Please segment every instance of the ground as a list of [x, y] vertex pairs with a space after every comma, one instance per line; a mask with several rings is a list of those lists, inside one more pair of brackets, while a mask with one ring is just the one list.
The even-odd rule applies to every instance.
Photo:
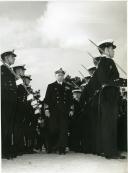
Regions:
[[127, 165], [127, 160], [108, 160], [102, 157], [87, 154], [77, 153], [72, 153], [70, 152], [65, 155], [51, 154], [47, 154], [43, 152], [40, 152], [40, 153], [28, 155], [28, 154], [21, 156], [17, 157], [16, 159], [10, 160], [2, 160], [2, 173], [126, 173], [128, 172]]

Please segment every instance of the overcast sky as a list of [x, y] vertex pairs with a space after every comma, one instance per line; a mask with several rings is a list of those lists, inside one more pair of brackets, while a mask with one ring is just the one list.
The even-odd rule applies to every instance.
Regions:
[[[93, 56], [99, 55], [97, 49], [87, 40], [90, 39], [97, 43], [105, 39], [112, 38], [117, 46], [115, 54], [115, 61], [119, 63], [122, 68], [126, 69], [126, 49], [127, 47], [126, 42], [127, 38], [126, 31], [126, 19], [127, 15], [126, 10], [126, 2], [115, 2], [99, 1], [95, 2], [0, 2], [0, 51], [1, 53], [7, 50], [14, 49], [18, 56], [15, 64], [26, 64], [27, 69], [26, 74], [31, 74], [33, 79], [32, 84], [33, 89], [41, 89], [42, 97], [44, 96], [47, 85], [55, 80], [54, 71], [61, 67], [69, 74], [73, 76], [80, 76], [79, 69], [85, 76], [89, 74], [81, 68], [81, 64], [84, 64], [87, 68], [93, 66], [92, 59], [87, 55], [87, 51], [91, 52]], [[119, 70], [121, 76], [124, 77], [123, 73]]]

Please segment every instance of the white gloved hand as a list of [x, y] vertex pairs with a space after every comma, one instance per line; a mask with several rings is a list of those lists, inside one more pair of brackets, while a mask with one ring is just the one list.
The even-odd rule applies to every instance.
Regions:
[[74, 111], [70, 111], [69, 114], [70, 118], [71, 117], [74, 115]]
[[34, 105], [31, 107], [35, 108], [38, 106], [36, 105]]
[[32, 106], [37, 104], [37, 100], [35, 100], [31, 102], [31, 104]]
[[45, 110], [45, 116], [49, 118], [50, 116], [50, 111], [49, 110]]
[[39, 108], [42, 108], [42, 105], [39, 105]]
[[31, 94], [30, 93], [27, 97], [27, 101], [28, 101], [33, 99], [33, 95]]
[[36, 109], [34, 114], [36, 114], [40, 113], [40, 110], [38, 109]]
[[16, 84], [17, 86], [21, 84], [23, 84], [23, 80], [21, 78], [17, 80], [16, 79]]

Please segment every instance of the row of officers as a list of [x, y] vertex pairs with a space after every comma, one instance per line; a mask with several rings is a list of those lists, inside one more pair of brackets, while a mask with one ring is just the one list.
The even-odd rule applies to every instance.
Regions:
[[26, 75], [25, 72], [26, 70], [25, 65], [21, 65], [15, 66], [13, 65], [15, 61], [16, 55], [13, 51], [9, 51], [1, 54], [1, 59], [2, 63], [1, 68], [1, 128], [2, 154], [2, 158], [9, 159], [15, 158], [16, 156], [21, 155], [24, 153], [34, 153], [33, 149], [34, 147], [34, 142], [36, 134], [37, 128], [37, 124], [38, 116], [34, 116], [40, 114], [42, 105], [41, 104], [41, 100], [39, 99], [40, 95], [40, 91], [38, 91], [34, 92], [30, 84], [31, 80], [32, 80], [30, 75]]
[[12, 51], [3, 53], [1, 56], [3, 63], [1, 67], [1, 123], [2, 139], [2, 158], [9, 159], [27, 153], [34, 153], [34, 148], [42, 149], [43, 145], [48, 153], [54, 153], [65, 154], [67, 146], [71, 151], [95, 154], [110, 159], [126, 158], [118, 151], [126, 151], [127, 131], [127, 117], [126, 104], [127, 106], [126, 94], [121, 96], [120, 87], [126, 86], [126, 80], [120, 78], [117, 68], [113, 60], [115, 46], [112, 41], [103, 41], [97, 46], [102, 56], [95, 57], [94, 62], [95, 68], [92, 69], [91, 76], [86, 79], [86, 83], [82, 88], [73, 89], [65, 79], [65, 71], [61, 68], [55, 72], [56, 81], [48, 85], [44, 100], [40, 101], [38, 96], [35, 100], [30, 85], [31, 78], [25, 74], [25, 66], [20, 66], [10, 67], [15, 61], [16, 54]]

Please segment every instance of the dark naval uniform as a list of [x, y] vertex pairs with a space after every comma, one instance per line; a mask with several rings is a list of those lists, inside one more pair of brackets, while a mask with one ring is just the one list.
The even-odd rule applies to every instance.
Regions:
[[91, 99], [93, 95], [94, 90], [95, 92], [96, 78], [94, 77], [96, 74], [95, 72], [93, 75], [93, 85], [92, 82], [92, 77], [90, 77], [90, 81], [89, 82], [85, 87], [82, 93], [80, 100], [81, 109], [83, 117], [82, 126], [82, 132], [83, 140], [82, 144], [83, 152], [86, 153], [95, 153], [96, 139], [96, 129], [97, 111], [97, 101], [96, 97], [98, 96], [95, 96], [95, 99]]
[[[115, 64], [113, 60], [105, 57], [102, 57], [99, 64], [98, 68], [89, 85], [93, 86], [91, 91], [93, 95], [91, 97], [98, 99], [97, 101], [98, 105], [98, 109], [97, 111], [98, 115], [97, 124], [96, 132], [97, 130], [96, 141], [96, 150], [98, 154], [103, 153], [104, 153], [105, 156], [109, 157], [117, 155], [117, 122], [118, 112], [119, 92], [119, 88], [115, 86], [114, 81], [115, 80], [119, 78], [119, 74]], [[99, 97], [96, 97], [95, 93], [98, 92]]]
[[[121, 96], [120, 99], [120, 116], [118, 118], [118, 145], [119, 151], [127, 151], [127, 98], [122, 98], [125, 96]], [[126, 93], [125, 94], [126, 96]]]
[[[24, 130], [25, 144], [25, 152], [30, 153], [34, 152], [32, 150], [32, 144], [33, 146], [32, 141], [32, 136], [34, 135], [32, 131], [32, 123], [34, 114], [34, 110], [31, 104], [31, 100], [28, 100], [26, 106], [26, 111], [24, 125]], [[28, 92], [30, 88], [28, 86], [27, 88]]]
[[[98, 68], [91, 79], [90, 80], [84, 91], [83, 95], [81, 98], [83, 103], [85, 100], [90, 107], [91, 123], [90, 127], [92, 132], [91, 131], [90, 136], [92, 133], [91, 140], [90, 139], [92, 148], [91, 149], [93, 153], [97, 153], [98, 154], [103, 153], [107, 156], [116, 155], [117, 153], [117, 122], [118, 110], [119, 92], [119, 88], [115, 86], [114, 81], [114, 80], [119, 79], [119, 74], [115, 64], [113, 60], [109, 58], [103, 57], [101, 57], [100, 64], [99, 62]], [[92, 119], [96, 121], [92, 121], [92, 120]]]
[[81, 147], [82, 141], [82, 126], [83, 120], [81, 114], [82, 116], [81, 112], [80, 108], [81, 108], [79, 101], [75, 99], [73, 99], [74, 109], [74, 114], [71, 118], [70, 116], [69, 131], [69, 148], [71, 151], [80, 152], [82, 151], [82, 145]]
[[118, 155], [117, 154], [117, 121], [118, 113], [119, 93], [119, 88], [114, 84], [114, 80], [118, 79], [119, 78], [119, 74], [115, 64], [113, 60], [105, 57], [102, 57], [102, 58], [98, 67], [97, 74], [97, 79], [99, 83], [99, 87], [100, 85], [102, 88], [99, 94], [99, 106], [98, 129], [99, 127], [98, 132], [99, 137], [98, 142], [98, 149], [100, 153], [104, 153], [104, 154], [109, 157]]
[[17, 92], [16, 81], [15, 77], [11, 72], [6, 65], [2, 65], [1, 68], [1, 121], [2, 139], [2, 157], [3, 157], [9, 158], [11, 154], [12, 134], [13, 132], [14, 121], [16, 110], [16, 106]]
[[23, 85], [22, 84], [18, 86], [17, 91], [17, 102], [16, 115], [15, 119], [14, 134], [14, 141], [16, 152], [19, 155], [23, 153], [24, 149], [24, 125], [25, 117], [27, 113], [27, 92]]
[[50, 117], [48, 120], [48, 149], [53, 150], [51, 149], [56, 149], [65, 148], [67, 143], [67, 139], [68, 123], [68, 117], [69, 113], [72, 103], [72, 93], [70, 87], [66, 84], [65, 83], [59, 84], [57, 81], [49, 85], [48, 86], [44, 102], [45, 106], [45, 111], [47, 108], [50, 112]]

